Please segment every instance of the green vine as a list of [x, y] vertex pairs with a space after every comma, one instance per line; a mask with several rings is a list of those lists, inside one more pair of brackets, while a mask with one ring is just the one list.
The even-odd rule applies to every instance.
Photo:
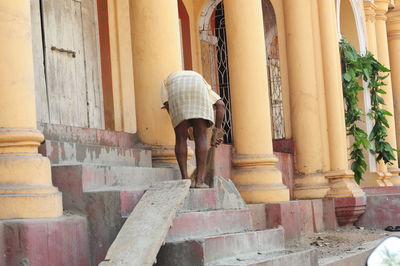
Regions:
[[[376, 155], [377, 160], [383, 160], [385, 164], [391, 164], [391, 160], [395, 159], [394, 154], [394, 150], [388, 142], [386, 142], [388, 123], [386, 116], [390, 116], [393, 114], [381, 108], [385, 104], [384, 99], [379, 95], [387, 93], [382, 88], [387, 77], [380, 74], [390, 71], [377, 61], [369, 51], [366, 55], [360, 55], [346, 40], [341, 40], [340, 45], [340, 49], [342, 65], [342, 75], [343, 91], [345, 103], [345, 116], [347, 135], [353, 137], [354, 140], [351, 146], [350, 159], [352, 162], [351, 168], [355, 175], [355, 181], [359, 184], [363, 174], [365, 173], [367, 165], [365, 160], [364, 151], [366, 150]], [[359, 103], [358, 96], [359, 92], [365, 90], [361, 84], [361, 80], [367, 82], [371, 97], [371, 110], [367, 115], [372, 118], [374, 124], [373, 128], [369, 136], [360, 126], [364, 113], [359, 107]]]

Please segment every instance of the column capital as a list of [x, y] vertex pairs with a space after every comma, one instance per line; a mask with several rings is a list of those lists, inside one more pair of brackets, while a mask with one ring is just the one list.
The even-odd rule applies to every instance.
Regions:
[[390, 10], [387, 14], [387, 28], [388, 38], [389, 40], [394, 39], [400, 39], [400, 1], [396, 1], [395, 4], [396, 4], [394, 9]]
[[376, 6], [374, 2], [370, 1], [364, 1], [364, 11], [366, 18], [366, 20], [370, 21], [374, 21], [375, 20], [376, 12]]
[[375, 0], [376, 9], [376, 20], [381, 20], [386, 21], [387, 17], [386, 14], [388, 10], [389, 6], [389, 4], [392, 2], [389, 0]]

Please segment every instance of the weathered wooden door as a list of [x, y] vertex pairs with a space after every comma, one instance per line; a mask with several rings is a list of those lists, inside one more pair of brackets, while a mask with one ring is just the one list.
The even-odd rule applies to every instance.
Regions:
[[[104, 128], [103, 102], [102, 97], [98, 34], [96, 0], [33, 0], [32, 6], [33, 34], [35, 65], [36, 94], [38, 106], [38, 121], [47, 123], [96, 128]], [[40, 24], [38, 24], [38, 16], [40, 16]], [[42, 41], [42, 46], [36, 43]], [[36, 65], [43, 64], [43, 66]]]

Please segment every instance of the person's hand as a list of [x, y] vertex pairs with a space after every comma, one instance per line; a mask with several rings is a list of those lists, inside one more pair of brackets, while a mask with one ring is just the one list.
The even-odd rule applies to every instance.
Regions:
[[223, 129], [221, 128], [213, 128], [212, 132], [211, 145], [211, 146], [218, 147], [223, 141], [223, 137], [225, 133]]
[[218, 145], [220, 145], [223, 141], [223, 137], [221, 137], [217, 139], [216, 138], [215, 145], [213, 146], [218, 147]]

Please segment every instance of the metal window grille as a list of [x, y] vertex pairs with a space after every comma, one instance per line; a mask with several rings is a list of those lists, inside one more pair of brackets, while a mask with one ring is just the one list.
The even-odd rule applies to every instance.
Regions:
[[224, 5], [222, 1], [221, 3], [217, 5], [215, 13], [215, 35], [218, 39], [218, 43], [216, 47], [217, 68], [218, 74], [218, 85], [221, 97], [224, 102], [226, 107], [225, 118], [223, 123], [223, 127], [226, 133], [224, 138], [224, 142], [229, 144], [232, 143], [233, 138], [232, 129], [232, 114], [231, 110], [230, 89], [229, 77], [228, 62], [227, 46], [226, 33], [224, 11]]
[[279, 59], [273, 58], [268, 58], [268, 64], [269, 86], [270, 94], [271, 116], [273, 132], [273, 139], [281, 139], [285, 138], [285, 129], [282, 94], [281, 81], [280, 63]]

